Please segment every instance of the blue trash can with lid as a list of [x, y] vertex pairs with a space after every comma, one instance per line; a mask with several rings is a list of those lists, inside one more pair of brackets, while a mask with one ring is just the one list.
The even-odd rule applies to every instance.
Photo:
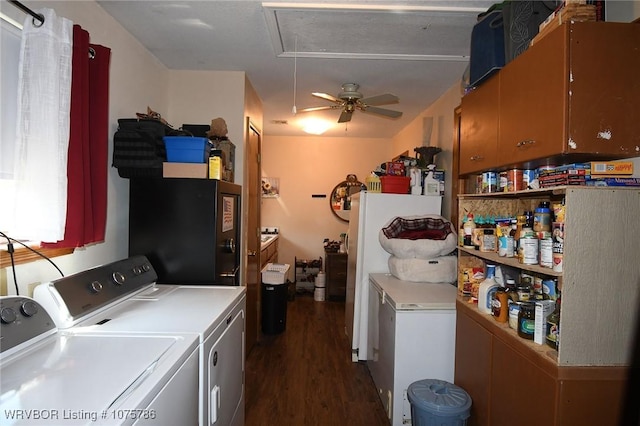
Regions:
[[412, 383], [408, 388], [407, 393], [408, 399], [411, 405], [411, 412], [412, 426], [464, 426], [470, 414], [470, 409], [473, 402], [467, 392], [460, 387], [446, 381], [434, 379], [427, 379]]

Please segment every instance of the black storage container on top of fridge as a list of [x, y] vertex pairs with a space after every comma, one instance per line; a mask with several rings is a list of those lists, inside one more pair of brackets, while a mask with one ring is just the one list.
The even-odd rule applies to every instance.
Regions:
[[146, 255], [158, 274], [158, 283], [198, 285], [239, 285], [241, 202], [241, 186], [224, 181], [186, 178], [141, 178], [130, 180], [129, 243], [129, 255]]

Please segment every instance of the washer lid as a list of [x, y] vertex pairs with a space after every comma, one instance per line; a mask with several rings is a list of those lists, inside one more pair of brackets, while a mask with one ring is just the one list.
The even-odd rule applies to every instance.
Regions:
[[96, 331], [105, 332], [122, 332], [131, 331], [149, 333], [198, 333], [202, 337], [210, 335], [230, 311], [244, 296], [246, 292], [245, 287], [237, 286], [192, 286], [170, 285], [157, 285], [133, 297], [79, 324], [76, 330], [94, 327]]
[[23, 416], [27, 413], [56, 416], [50, 424], [85, 424], [91, 421], [105, 422], [115, 421], [109, 408], [145, 408], [155, 394], [151, 391], [161, 388], [196, 346], [195, 336], [190, 340], [177, 336], [75, 335], [71, 333], [60, 333], [21, 353], [3, 362], [0, 373], [0, 412], [5, 416], [12, 410], [20, 410]]

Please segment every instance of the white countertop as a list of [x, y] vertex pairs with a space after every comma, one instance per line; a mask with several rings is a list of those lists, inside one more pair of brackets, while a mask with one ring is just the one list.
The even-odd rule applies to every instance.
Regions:
[[279, 235], [277, 234], [261, 234], [261, 246], [260, 250], [262, 251], [277, 240]]
[[426, 283], [402, 281], [390, 274], [386, 273], [374, 273], [369, 275], [369, 279], [373, 284], [384, 292], [384, 296], [393, 307], [397, 310], [455, 310], [457, 291], [456, 286], [448, 283]]

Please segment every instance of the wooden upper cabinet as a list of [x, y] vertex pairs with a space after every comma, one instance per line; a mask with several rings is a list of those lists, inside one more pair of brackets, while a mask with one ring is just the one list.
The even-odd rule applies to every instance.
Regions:
[[[557, 164], [594, 159], [616, 159], [640, 156], [640, 80], [636, 77], [640, 66], [640, 25], [631, 23], [595, 22], [570, 22], [549, 33], [462, 100], [460, 155], [460, 174], [464, 175], [482, 170], [514, 167], [533, 168], [545, 164]], [[474, 156], [485, 157], [487, 161], [469, 161]], [[492, 160], [490, 156], [494, 148], [496, 155]], [[498, 142], [494, 147], [494, 137]]]
[[500, 83], [500, 74], [495, 74], [485, 82], [480, 88], [467, 94], [462, 100], [462, 110], [460, 126], [460, 153], [459, 174], [468, 174], [485, 170], [495, 166], [497, 156], [499, 103]]
[[576, 154], [610, 158], [620, 158], [640, 155], [640, 84], [635, 76], [640, 68], [640, 26], [635, 24], [594, 22], [569, 23], [550, 33], [500, 71], [501, 82], [498, 161], [501, 165], [520, 164], [550, 157]]

